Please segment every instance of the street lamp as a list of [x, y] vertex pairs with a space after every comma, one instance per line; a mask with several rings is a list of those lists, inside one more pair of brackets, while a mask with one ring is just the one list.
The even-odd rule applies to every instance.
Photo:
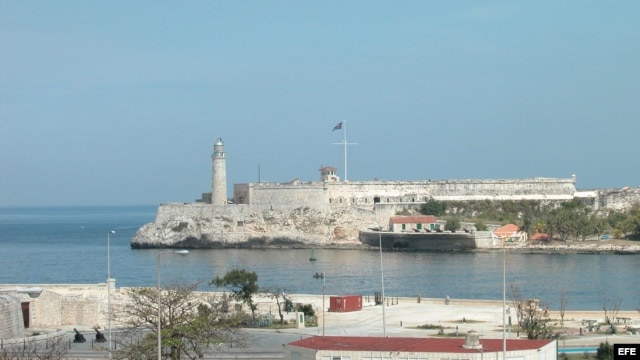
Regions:
[[108, 304], [107, 309], [108, 315], [108, 332], [109, 342], [108, 346], [109, 354], [109, 359], [113, 358], [112, 357], [112, 344], [111, 321], [111, 314], [110, 291], [111, 286], [110, 279], [111, 281], [110, 271], [110, 235], [115, 233], [114, 229], [107, 232], [107, 296], [107, 300]]
[[383, 337], [387, 338], [386, 337], [386, 329], [385, 308], [385, 302], [384, 281], [383, 259], [382, 254], [382, 248], [381, 233], [379, 233], [379, 240], [380, 262], [381, 275], [382, 299], [382, 303], [383, 333]]
[[506, 257], [505, 242], [505, 238], [502, 239], [503, 261], [503, 303], [502, 307], [503, 319], [502, 318], [503, 324], [502, 328], [503, 330], [503, 360], [506, 360], [506, 336], [505, 332], [506, 328]]
[[322, 321], [323, 325], [322, 330], [322, 335], [324, 338], [325, 334], [325, 283], [325, 275], [326, 274], [322, 273], [323, 284], [322, 289], [322, 308], [323, 306]]
[[173, 251], [161, 251], [157, 253], [157, 307], [158, 314], [157, 325], [157, 359], [160, 360], [162, 359], [161, 331], [161, 298], [160, 275], [160, 258], [162, 254], [176, 254], [185, 255], [190, 252], [187, 250], [177, 250]]

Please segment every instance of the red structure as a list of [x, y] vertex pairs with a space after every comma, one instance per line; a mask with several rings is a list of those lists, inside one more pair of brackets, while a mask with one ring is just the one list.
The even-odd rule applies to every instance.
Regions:
[[362, 308], [362, 295], [345, 295], [343, 296], [330, 296], [330, 303], [329, 312], [343, 312], [360, 311]]

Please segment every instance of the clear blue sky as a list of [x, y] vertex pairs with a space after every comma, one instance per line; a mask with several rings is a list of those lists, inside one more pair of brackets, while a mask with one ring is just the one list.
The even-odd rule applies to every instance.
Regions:
[[348, 150], [348, 180], [420, 180], [424, 179], [566, 177], [576, 174], [578, 189], [640, 186], [638, 151], [640, 123], [640, 2], [636, 1], [108, 1], [0, 1], [0, 205], [96, 205], [189, 202], [210, 190], [212, 146], [218, 136], [225, 142], [229, 197], [234, 183], [262, 181], [318, 180], [321, 165], [334, 165], [344, 178], [343, 147], [334, 144], [343, 140], [343, 131], [331, 131], [338, 122], [347, 120]]

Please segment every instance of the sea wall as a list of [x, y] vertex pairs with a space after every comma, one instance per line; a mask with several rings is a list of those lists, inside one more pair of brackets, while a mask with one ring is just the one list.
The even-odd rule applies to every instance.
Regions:
[[474, 235], [463, 232], [451, 233], [452, 232], [433, 233], [395, 232], [373, 231], [361, 231], [358, 236], [362, 242], [371, 246], [377, 247], [381, 245], [383, 249], [422, 251], [453, 251], [476, 250], [477, 246]]
[[462, 232], [454, 233], [447, 232], [441, 233], [416, 233], [410, 232], [398, 233], [394, 233], [379, 231], [361, 231], [358, 236], [362, 242], [373, 246], [378, 246], [379, 242], [382, 242], [383, 248], [392, 248], [396, 249], [449, 251], [458, 250], [493, 249], [500, 245], [499, 240], [493, 236], [490, 231], [474, 231], [471, 233]]

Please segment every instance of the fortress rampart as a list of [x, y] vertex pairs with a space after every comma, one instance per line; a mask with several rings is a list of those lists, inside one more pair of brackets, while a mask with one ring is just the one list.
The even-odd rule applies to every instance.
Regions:
[[376, 203], [403, 203], [422, 202], [431, 198], [442, 201], [501, 200], [544, 200], [559, 201], [572, 199], [576, 192], [575, 177], [565, 179], [547, 178], [482, 180], [478, 179], [422, 181], [374, 181], [328, 182], [256, 183], [235, 184], [234, 189], [234, 199], [236, 203], [261, 206], [285, 207], [306, 206], [318, 209], [345, 206], [373, 207]]

